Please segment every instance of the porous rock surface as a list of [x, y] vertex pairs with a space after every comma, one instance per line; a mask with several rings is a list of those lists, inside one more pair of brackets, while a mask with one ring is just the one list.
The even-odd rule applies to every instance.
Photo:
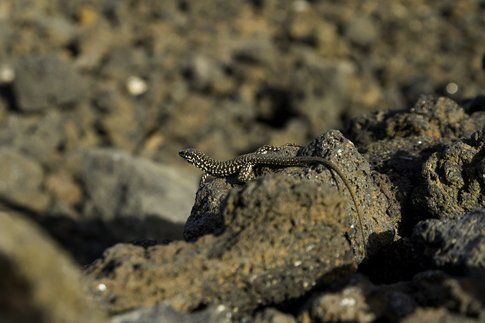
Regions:
[[204, 304], [219, 303], [226, 305], [235, 313], [246, 314], [264, 304], [280, 302], [289, 297], [300, 297], [326, 276], [330, 279], [344, 272], [350, 271], [355, 264], [351, 247], [344, 234], [348, 231], [346, 224], [346, 204], [341, 196], [312, 182], [297, 182], [290, 177], [280, 174], [268, 180], [254, 182], [230, 197], [224, 213], [226, 230], [217, 237], [209, 235], [201, 238], [195, 243], [178, 242], [165, 246], [155, 246], [147, 248], [127, 245], [118, 245], [108, 250], [103, 257], [89, 268], [88, 274], [93, 280], [93, 291], [98, 284], [106, 284], [107, 290], [97, 295], [110, 312], [117, 312], [141, 306], [152, 306], [163, 301], [168, 303], [180, 310], [189, 310], [197, 308]]
[[474, 271], [485, 270], [485, 208], [480, 208], [463, 214], [457, 214], [451, 217], [443, 219], [431, 219], [423, 221], [417, 224], [413, 233], [415, 244], [420, 247], [425, 256], [434, 266], [463, 271], [470, 270]]
[[[394, 216], [401, 218], [402, 224], [401, 229], [407, 229], [418, 220], [432, 216], [441, 217], [454, 212], [460, 212], [484, 205], [483, 197], [485, 190], [483, 180], [483, 128], [485, 116], [482, 110], [468, 114], [455, 101], [442, 97], [422, 96], [409, 111], [378, 113], [371, 116], [357, 118], [346, 128], [346, 133], [356, 144], [359, 149], [372, 166], [380, 175], [378, 181], [383, 191], [397, 201], [397, 205], [391, 205], [388, 211]], [[446, 176], [453, 177], [454, 183], [447, 179]], [[411, 211], [403, 218], [403, 212]], [[449, 174], [445, 174], [445, 169]]]
[[[458, 322], [460, 318], [466, 320], [466, 316], [470, 316], [470, 321], [479, 321], [485, 317], [485, 312], [482, 307], [479, 288], [471, 287], [470, 284], [483, 284], [480, 277], [470, 278], [454, 278], [440, 271], [427, 271], [416, 275], [411, 281], [405, 281], [390, 285], [384, 285], [376, 286], [362, 276], [358, 275], [351, 277], [345, 284], [330, 286], [326, 293], [313, 295], [299, 315], [300, 321], [305, 322], [320, 321], [324, 322], [347, 321], [372, 322], [376, 320], [393, 321], [407, 320], [424, 321], [428, 317], [433, 322], [438, 322], [448, 318]], [[429, 310], [439, 306], [441, 310]]]
[[[393, 124], [398, 118], [402, 124], [420, 122], [414, 130], [401, 132], [392, 129], [391, 134], [360, 145], [362, 155], [339, 131], [329, 131], [303, 147], [286, 146], [281, 153], [289, 156], [304, 155], [322, 156], [337, 164], [356, 192], [358, 202], [364, 213], [363, 230], [359, 227], [354, 207], [346, 189], [337, 176], [323, 166], [280, 168], [256, 167], [257, 179], [244, 185], [232, 179], [210, 179], [201, 184], [184, 233], [191, 243], [179, 242], [164, 246], [141, 247], [129, 245], [119, 245], [107, 251], [104, 256], [89, 268], [88, 274], [93, 280], [92, 289], [108, 311], [115, 313], [139, 307], [153, 306], [162, 302], [182, 311], [192, 311], [203, 305], [226, 305], [232, 317], [251, 317], [256, 309], [302, 297], [332, 282], [344, 280], [362, 264], [362, 271], [374, 279], [395, 281], [400, 272], [396, 267], [408, 266], [408, 277], [430, 268], [450, 269], [442, 258], [458, 259], [454, 265], [467, 267], [466, 255], [470, 255], [471, 267], [481, 266], [480, 252], [483, 248], [483, 235], [479, 211], [461, 218], [456, 232], [432, 224], [431, 220], [417, 223], [423, 219], [434, 215], [417, 204], [417, 192], [430, 185], [426, 175], [426, 162], [447, 147], [466, 144], [479, 148], [482, 142], [479, 126], [480, 114], [474, 120], [450, 99], [424, 97], [409, 111], [392, 113], [380, 120], [380, 124]], [[328, 308], [319, 314], [302, 314], [302, 320], [309, 315], [324, 320], [370, 320], [385, 316], [399, 321], [410, 315], [420, 315], [421, 307], [432, 306], [438, 308], [448, 301], [433, 303], [432, 299], [443, 292], [433, 288], [427, 293], [390, 297], [398, 299], [386, 307], [396, 308], [399, 304], [410, 303], [390, 314], [383, 310], [367, 313], [365, 308], [374, 302], [367, 296], [361, 296], [362, 308], [355, 303], [348, 313]], [[467, 183], [473, 183], [474, 192], [483, 190], [480, 170], [481, 160], [470, 156], [472, 171], [463, 172]], [[480, 304], [474, 301], [471, 311], [459, 311], [458, 315], [475, 318], [481, 313]], [[442, 232], [443, 243], [433, 255], [428, 251], [437, 246], [434, 232]], [[428, 203], [443, 203], [433, 195], [422, 194], [418, 197]], [[358, 118], [348, 131], [350, 137], [363, 121]], [[431, 130], [430, 124], [437, 124], [434, 137], [429, 137], [421, 132]], [[480, 207], [482, 199], [473, 199], [468, 208]], [[444, 315], [455, 315], [458, 308], [450, 307]], [[465, 233], [467, 226], [472, 227], [474, 222], [478, 224], [477, 230]], [[104, 292], [95, 291], [100, 284], [108, 286]], [[451, 251], [448, 245], [451, 241], [458, 244]], [[415, 227], [415, 235], [410, 235], [408, 227]], [[461, 125], [455, 125], [456, 116], [460, 116]], [[374, 123], [372, 115], [367, 122]]]
[[485, 170], [484, 166], [485, 154], [485, 128], [480, 131], [475, 132], [471, 137], [458, 140], [446, 145], [431, 155], [423, 165], [422, 176], [425, 180], [415, 192], [415, 202], [434, 217], [445, 218], [454, 214], [460, 214], [471, 210], [479, 206], [485, 206]]
[[[360, 224], [359, 218], [349, 192], [337, 174], [323, 166], [283, 168], [274, 172], [288, 175], [295, 181], [308, 181], [333, 186], [346, 197], [349, 208], [347, 215], [349, 228], [353, 228], [353, 232], [349, 235], [356, 250], [366, 248], [370, 236], [372, 233], [372, 243], [376, 243], [381, 239], [392, 239], [394, 227], [392, 221], [385, 211], [390, 203], [380, 191], [373, 180], [373, 175], [369, 165], [356, 150], [355, 146], [337, 131], [330, 131], [317, 138], [304, 147], [297, 148], [289, 146], [281, 153], [290, 156], [319, 156], [327, 159], [336, 165], [342, 172], [352, 187], [357, 197], [357, 202], [364, 217], [361, 221], [363, 226], [363, 233]], [[195, 203], [191, 214], [186, 223], [184, 235], [187, 240], [193, 240], [207, 233], [217, 233], [224, 229], [223, 216], [227, 194], [238, 184], [232, 185], [223, 179], [214, 179], [201, 187], [197, 194]], [[266, 168], [266, 173], [271, 173]], [[275, 192], [279, 187], [274, 187]]]

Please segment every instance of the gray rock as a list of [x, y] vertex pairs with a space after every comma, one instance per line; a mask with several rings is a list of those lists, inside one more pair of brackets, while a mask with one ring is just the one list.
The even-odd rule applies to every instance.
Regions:
[[475, 138], [470, 138], [460, 139], [450, 144], [446, 145], [441, 149], [431, 155], [422, 166], [421, 176], [422, 180], [421, 184], [414, 193], [414, 203], [434, 216], [434, 217], [443, 218], [457, 214], [464, 213], [479, 207], [485, 207], [485, 189], [483, 185], [484, 178], [483, 159], [483, 154], [485, 147], [485, 132], [477, 132], [473, 134]]
[[[481, 322], [485, 313], [481, 304], [479, 290], [476, 286], [481, 284], [482, 279], [471, 277], [452, 277], [440, 271], [426, 271], [416, 275], [411, 281], [403, 281], [393, 284], [376, 286], [363, 276], [357, 275], [350, 278], [342, 288], [342, 282], [336, 283], [324, 292], [318, 292], [308, 301], [300, 315], [299, 321], [304, 321], [329, 322], [372, 322], [377, 321], [398, 322], [413, 315], [418, 311], [434, 308], [447, 313], [452, 311], [457, 323], [461, 318], [464, 322], [467, 318], [475, 318]], [[420, 322], [423, 320], [417, 320], [409, 322]]]
[[379, 35], [379, 31], [376, 27], [376, 23], [369, 17], [365, 16], [360, 16], [352, 20], [348, 27], [347, 32], [347, 36], [350, 40], [358, 45], [363, 46], [371, 45], [377, 39]]
[[68, 61], [59, 58], [55, 55], [32, 55], [21, 59], [16, 63], [14, 86], [18, 107], [21, 111], [28, 112], [41, 111], [53, 106], [64, 106], [70, 104], [74, 104], [82, 100], [86, 93], [86, 86], [83, 79]]
[[37, 11], [37, 20], [39, 29], [41, 30], [52, 46], [66, 46], [72, 41], [75, 36], [77, 31], [72, 19], [69, 19], [69, 16], [53, 15], [46, 14], [40, 11]]
[[[367, 279], [359, 275], [352, 277], [342, 290], [336, 291], [327, 291], [324, 293], [317, 293], [304, 305], [305, 310], [300, 313], [300, 321], [305, 321], [301, 318], [307, 317], [308, 321], [315, 322], [372, 322], [378, 317], [369, 304], [367, 295], [376, 290], [376, 287], [371, 284]], [[375, 305], [375, 301], [370, 304]]]
[[88, 198], [85, 211], [88, 215], [100, 217], [105, 220], [110, 221], [116, 218], [125, 218], [134, 217], [138, 218], [157, 217], [173, 223], [184, 223], [190, 212], [193, 202], [193, 198], [197, 185], [197, 178], [176, 168], [164, 165], [156, 164], [148, 160], [133, 157], [126, 153], [114, 150], [104, 149], [98, 149], [85, 152], [82, 179]]
[[4, 125], [0, 130], [0, 144], [13, 146], [26, 155], [46, 165], [55, 163], [60, 157], [60, 153], [58, 149], [63, 139], [63, 126], [65, 119], [58, 111], [52, 110], [41, 116], [30, 117], [20, 116], [14, 116], [10, 115]]
[[44, 176], [43, 170], [39, 164], [33, 160], [28, 158], [13, 148], [3, 147], [0, 150], [0, 199], [4, 202], [11, 205], [31, 209], [37, 211], [41, 211], [46, 209], [50, 200], [47, 195], [41, 191], [41, 186]]
[[348, 134], [378, 174], [375, 178], [381, 190], [389, 199], [390, 204], [386, 211], [397, 223], [414, 223], [427, 217], [444, 217], [451, 214], [464, 213], [485, 204], [483, 189], [483, 171], [481, 154], [484, 140], [483, 135], [478, 131], [483, 123], [478, 115], [470, 116], [454, 101], [445, 97], [422, 96], [410, 110], [397, 112], [379, 113], [355, 119], [349, 127]]
[[33, 224], [19, 216], [15, 216], [0, 212], [0, 322], [104, 322], [103, 317], [84, 293], [81, 274], [64, 252], [57, 247], [44, 233], [40, 231]]
[[475, 319], [456, 314], [450, 311], [443, 308], [418, 308], [417, 310], [406, 317], [402, 321], [402, 323], [413, 323], [417, 322], [438, 323], [464, 323], [483, 322], [483, 317]]
[[289, 314], [284, 313], [270, 307], [271, 308], [267, 308], [260, 312], [255, 315], [254, 322], [257, 323], [295, 323], [297, 322], [294, 317]]
[[456, 215], [450, 218], [444, 219], [431, 219], [420, 222], [415, 228], [413, 235], [414, 239], [434, 265], [440, 267], [446, 267], [476, 269], [485, 269], [485, 208], [481, 208], [462, 215]]
[[167, 305], [161, 305], [149, 308], [142, 308], [112, 317], [110, 323], [201, 323], [208, 322], [221, 323], [230, 322], [230, 318], [227, 316], [223, 306], [215, 308], [213, 307], [191, 313], [180, 312]]

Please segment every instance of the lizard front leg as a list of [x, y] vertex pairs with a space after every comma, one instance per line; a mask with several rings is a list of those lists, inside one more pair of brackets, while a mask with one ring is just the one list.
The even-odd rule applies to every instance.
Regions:
[[209, 174], [204, 172], [200, 179], [199, 184], [199, 188], [205, 185], [207, 181], [210, 176]]
[[244, 183], [254, 179], [255, 177], [253, 170], [253, 164], [247, 164], [240, 168], [237, 178], [238, 180], [239, 181]]

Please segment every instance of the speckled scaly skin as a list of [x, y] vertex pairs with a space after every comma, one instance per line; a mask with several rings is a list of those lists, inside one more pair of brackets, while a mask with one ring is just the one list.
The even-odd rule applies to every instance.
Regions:
[[358, 216], [358, 221], [362, 236], [363, 248], [365, 245], [365, 237], [363, 225], [363, 216], [361, 208], [359, 207], [355, 193], [346, 177], [335, 164], [321, 157], [309, 156], [303, 156], [289, 157], [267, 152], [277, 152], [281, 148], [272, 146], [263, 146], [255, 152], [238, 156], [230, 160], [222, 161], [216, 160], [193, 148], [183, 149], [178, 154], [187, 161], [204, 171], [203, 181], [209, 175], [222, 178], [237, 175], [238, 180], [242, 182], [246, 182], [254, 178], [253, 167], [258, 166], [290, 167], [295, 166], [306, 166], [314, 164], [321, 164], [337, 173], [344, 183], [350, 194], [356, 209]]

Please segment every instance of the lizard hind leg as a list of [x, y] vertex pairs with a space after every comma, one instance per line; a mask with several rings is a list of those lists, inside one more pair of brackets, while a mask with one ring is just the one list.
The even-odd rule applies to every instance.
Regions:
[[259, 154], [265, 154], [269, 152], [278, 152], [281, 148], [276, 146], [268, 145], [264, 145], [262, 146], [256, 150], [256, 153]]
[[244, 183], [254, 179], [255, 177], [253, 170], [253, 165], [251, 164], [247, 164], [240, 169], [237, 177], [238, 181], [242, 182]]
[[265, 154], [269, 152], [277, 152], [281, 150], [286, 147], [296, 147], [301, 148], [301, 146], [293, 143], [288, 143], [282, 146], [265, 145], [261, 147], [256, 150], [256, 153], [261, 154]]

